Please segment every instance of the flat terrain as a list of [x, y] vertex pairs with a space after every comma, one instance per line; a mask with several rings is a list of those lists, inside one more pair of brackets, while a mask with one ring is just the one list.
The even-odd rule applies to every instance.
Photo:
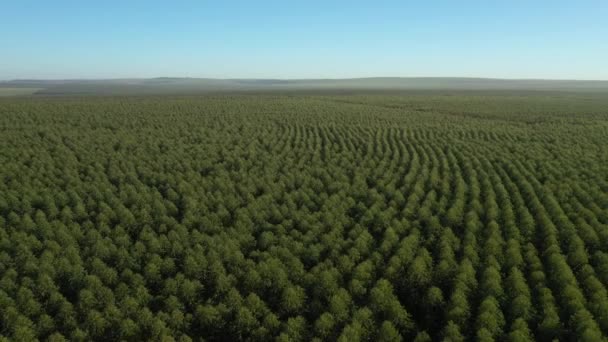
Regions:
[[34, 94], [39, 96], [126, 95], [173, 95], [221, 93], [269, 93], [285, 92], [283, 93], [300, 94], [304, 92], [311, 92], [319, 94], [336, 93], [378, 93], [411, 91], [415, 92], [426, 91], [530, 91], [608, 93], [608, 81], [517, 79], [508, 79], [425, 77], [418, 78], [386, 77], [342, 79], [220, 79], [198, 78], [178, 78], [163, 77], [150, 79], [62, 80], [17, 80], [0, 82], [0, 93], [3, 87], [14, 88], [24, 87], [37, 89]]
[[21, 87], [0, 87], [0, 97], [9, 96], [16, 96], [31, 95], [43, 89], [43, 88]]
[[421, 91], [349, 95], [300, 93], [247, 95], [78, 97], [0, 98], [0, 335], [7, 339], [92, 340], [207, 340], [356, 341], [360, 340], [605, 341], [608, 331], [608, 94], [599, 92], [537, 90]]

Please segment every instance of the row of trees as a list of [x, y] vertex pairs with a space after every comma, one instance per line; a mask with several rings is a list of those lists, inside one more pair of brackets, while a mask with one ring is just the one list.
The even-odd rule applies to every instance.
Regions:
[[607, 114], [600, 111], [603, 99], [490, 96], [242, 96], [167, 98], [4, 99], [0, 106], [0, 340], [230, 340], [453, 341], [476, 340], [541, 341], [564, 340], [603, 341], [608, 333], [608, 175]]

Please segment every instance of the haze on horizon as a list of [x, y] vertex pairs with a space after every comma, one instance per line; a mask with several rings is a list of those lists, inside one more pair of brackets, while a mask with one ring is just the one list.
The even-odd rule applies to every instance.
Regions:
[[297, 4], [275, 1], [254, 2], [236, 1], [178, 1], [171, 3], [156, 1], [109, 1], [94, 3], [52, 2], [26, 0], [3, 4], [0, 14], [0, 40], [3, 48], [0, 57], [0, 80], [23, 79], [97, 79], [170, 77], [303, 79], [377, 77], [471, 77], [521, 79], [561, 79], [608, 80], [608, 1], [512, 1], [499, 4], [477, 1], [436, 1], [426, 3], [397, 1], [313, 1]]

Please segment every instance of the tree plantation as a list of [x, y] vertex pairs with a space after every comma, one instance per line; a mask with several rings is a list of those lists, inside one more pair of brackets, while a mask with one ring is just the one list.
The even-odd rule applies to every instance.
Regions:
[[40, 97], [0, 99], [0, 341], [146, 341], [534, 341], [606, 341], [608, 325], [608, 98], [602, 94], [532, 92], [524, 93], [418, 92], [368, 95], [308, 94], [307, 93], [132, 97]]

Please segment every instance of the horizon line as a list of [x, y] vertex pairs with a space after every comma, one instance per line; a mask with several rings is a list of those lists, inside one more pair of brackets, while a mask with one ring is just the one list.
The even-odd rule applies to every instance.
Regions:
[[481, 80], [516, 81], [563, 81], [586, 82], [608, 82], [608, 79], [549, 78], [512, 78], [490, 77], [464, 76], [376, 76], [354, 77], [330, 77], [308, 78], [252, 77], [229, 77], [225, 78], [211, 77], [175, 76], [155, 76], [153, 77], [126, 77], [96, 78], [92, 77], [72, 78], [22, 78], [0, 79], [0, 82], [4, 83], [20, 81], [113, 81], [138, 80], [172, 79], [210, 80], [226, 81], [235, 80], [266, 80], [289, 81], [311, 81], [326, 80], [330, 81], [351, 80], [382, 79], [458, 79]]

